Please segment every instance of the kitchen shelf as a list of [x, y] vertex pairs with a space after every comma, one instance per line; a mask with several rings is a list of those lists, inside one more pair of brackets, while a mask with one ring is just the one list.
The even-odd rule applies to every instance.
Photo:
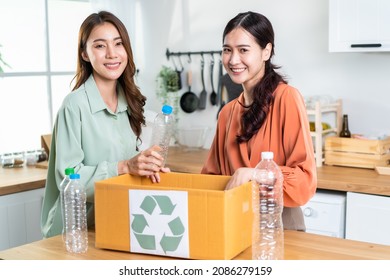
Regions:
[[[342, 102], [340, 99], [334, 102], [326, 104], [322, 104], [320, 101], [316, 101], [312, 107], [308, 107], [306, 108], [308, 116], [314, 116], [315, 131], [310, 132], [313, 140], [316, 163], [316, 167], [321, 167], [324, 161], [324, 153], [323, 149], [324, 137], [331, 135], [338, 135], [341, 129], [342, 115]], [[331, 113], [335, 114], [335, 125], [329, 129], [323, 129], [322, 125], [323, 119], [324, 114], [328, 114]]]

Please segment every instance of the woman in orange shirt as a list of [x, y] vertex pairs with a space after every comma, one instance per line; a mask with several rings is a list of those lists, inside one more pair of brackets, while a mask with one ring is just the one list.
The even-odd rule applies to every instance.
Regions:
[[243, 93], [238, 97], [224, 106], [219, 115], [216, 133], [206, 162], [201, 173], [233, 176], [225, 189], [233, 188], [251, 180], [254, 168], [260, 160], [262, 151], [272, 151], [274, 155], [274, 160], [280, 167], [284, 176], [283, 190], [284, 196], [283, 224], [285, 229], [305, 230], [304, 220], [300, 206], [305, 204], [314, 194], [316, 190], [316, 169], [313, 146], [304, 101], [298, 90], [288, 85], [283, 76], [275, 71], [278, 67], [270, 61], [274, 53], [274, 32], [271, 24], [265, 16], [252, 12], [248, 12], [239, 14], [228, 22], [223, 34], [223, 47], [222, 58], [223, 64], [232, 81], [243, 86]]

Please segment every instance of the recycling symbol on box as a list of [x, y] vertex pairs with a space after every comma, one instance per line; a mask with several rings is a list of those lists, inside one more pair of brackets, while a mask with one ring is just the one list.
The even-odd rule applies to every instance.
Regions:
[[164, 255], [171, 254], [177, 250], [179, 246], [183, 241], [183, 237], [187, 227], [188, 221], [182, 221], [184, 215], [188, 215], [176, 207], [179, 203], [171, 201], [178, 198], [175, 193], [183, 193], [181, 192], [154, 191], [152, 195], [150, 191], [135, 190], [138, 194], [143, 193], [137, 200], [132, 192], [130, 196], [131, 200], [130, 205], [132, 205], [130, 212], [130, 228], [133, 236], [135, 236], [136, 244], [132, 241], [131, 248], [139, 246], [140, 252], [157, 252], [162, 251]]

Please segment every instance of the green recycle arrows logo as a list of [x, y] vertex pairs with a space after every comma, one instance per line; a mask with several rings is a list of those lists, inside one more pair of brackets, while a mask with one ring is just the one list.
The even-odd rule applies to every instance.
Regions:
[[[185, 228], [179, 217], [177, 217], [167, 223], [171, 233], [164, 233], [159, 243], [165, 254], [169, 251], [176, 251], [182, 239]], [[144, 214], [133, 214], [133, 220], [131, 227], [140, 247], [147, 250], [156, 250], [157, 246], [155, 236], [146, 234], [143, 233], [146, 227], [150, 226]], [[158, 206], [160, 211], [157, 215], [171, 216], [175, 208], [171, 200], [168, 196], [160, 195], [153, 195], [151, 196], [146, 196], [141, 203], [140, 208], [142, 210], [148, 215], [152, 215]]]

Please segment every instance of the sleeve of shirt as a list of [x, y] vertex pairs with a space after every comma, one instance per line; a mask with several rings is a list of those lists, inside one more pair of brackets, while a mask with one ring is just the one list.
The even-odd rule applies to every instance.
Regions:
[[294, 89], [287, 94], [283, 95], [281, 103], [281, 112], [283, 127], [283, 144], [286, 160], [286, 165], [281, 167], [284, 177], [284, 187], [285, 195], [284, 204], [288, 207], [295, 207], [303, 205], [313, 196], [316, 190], [317, 179], [316, 174], [316, 168], [312, 141], [309, 128], [309, 124], [303, 100], [299, 92]]
[[[88, 139], [89, 135], [81, 135], [81, 116], [78, 109], [74, 108], [69, 104], [62, 107], [58, 113], [56, 123], [54, 139], [56, 141], [55, 174], [57, 186], [59, 185], [64, 175], [64, 170], [69, 167], [74, 167], [76, 173], [79, 173], [81, 182], [86, 188], [88, 202], [94, 202], [94, 183], [97, 181], [112, 177], [118, 175], [117, 170], [118, 162], [113, 162], [103, 161], [94, 166], [88, 166], [83, 164], [84, 154], [82, 147], [81, 136], [84, 139]], [[89, 144], [93, 146], [93, 139], [89, 139]], [[96, 146], [96, 152], [99, 152], [99, 148]]]

